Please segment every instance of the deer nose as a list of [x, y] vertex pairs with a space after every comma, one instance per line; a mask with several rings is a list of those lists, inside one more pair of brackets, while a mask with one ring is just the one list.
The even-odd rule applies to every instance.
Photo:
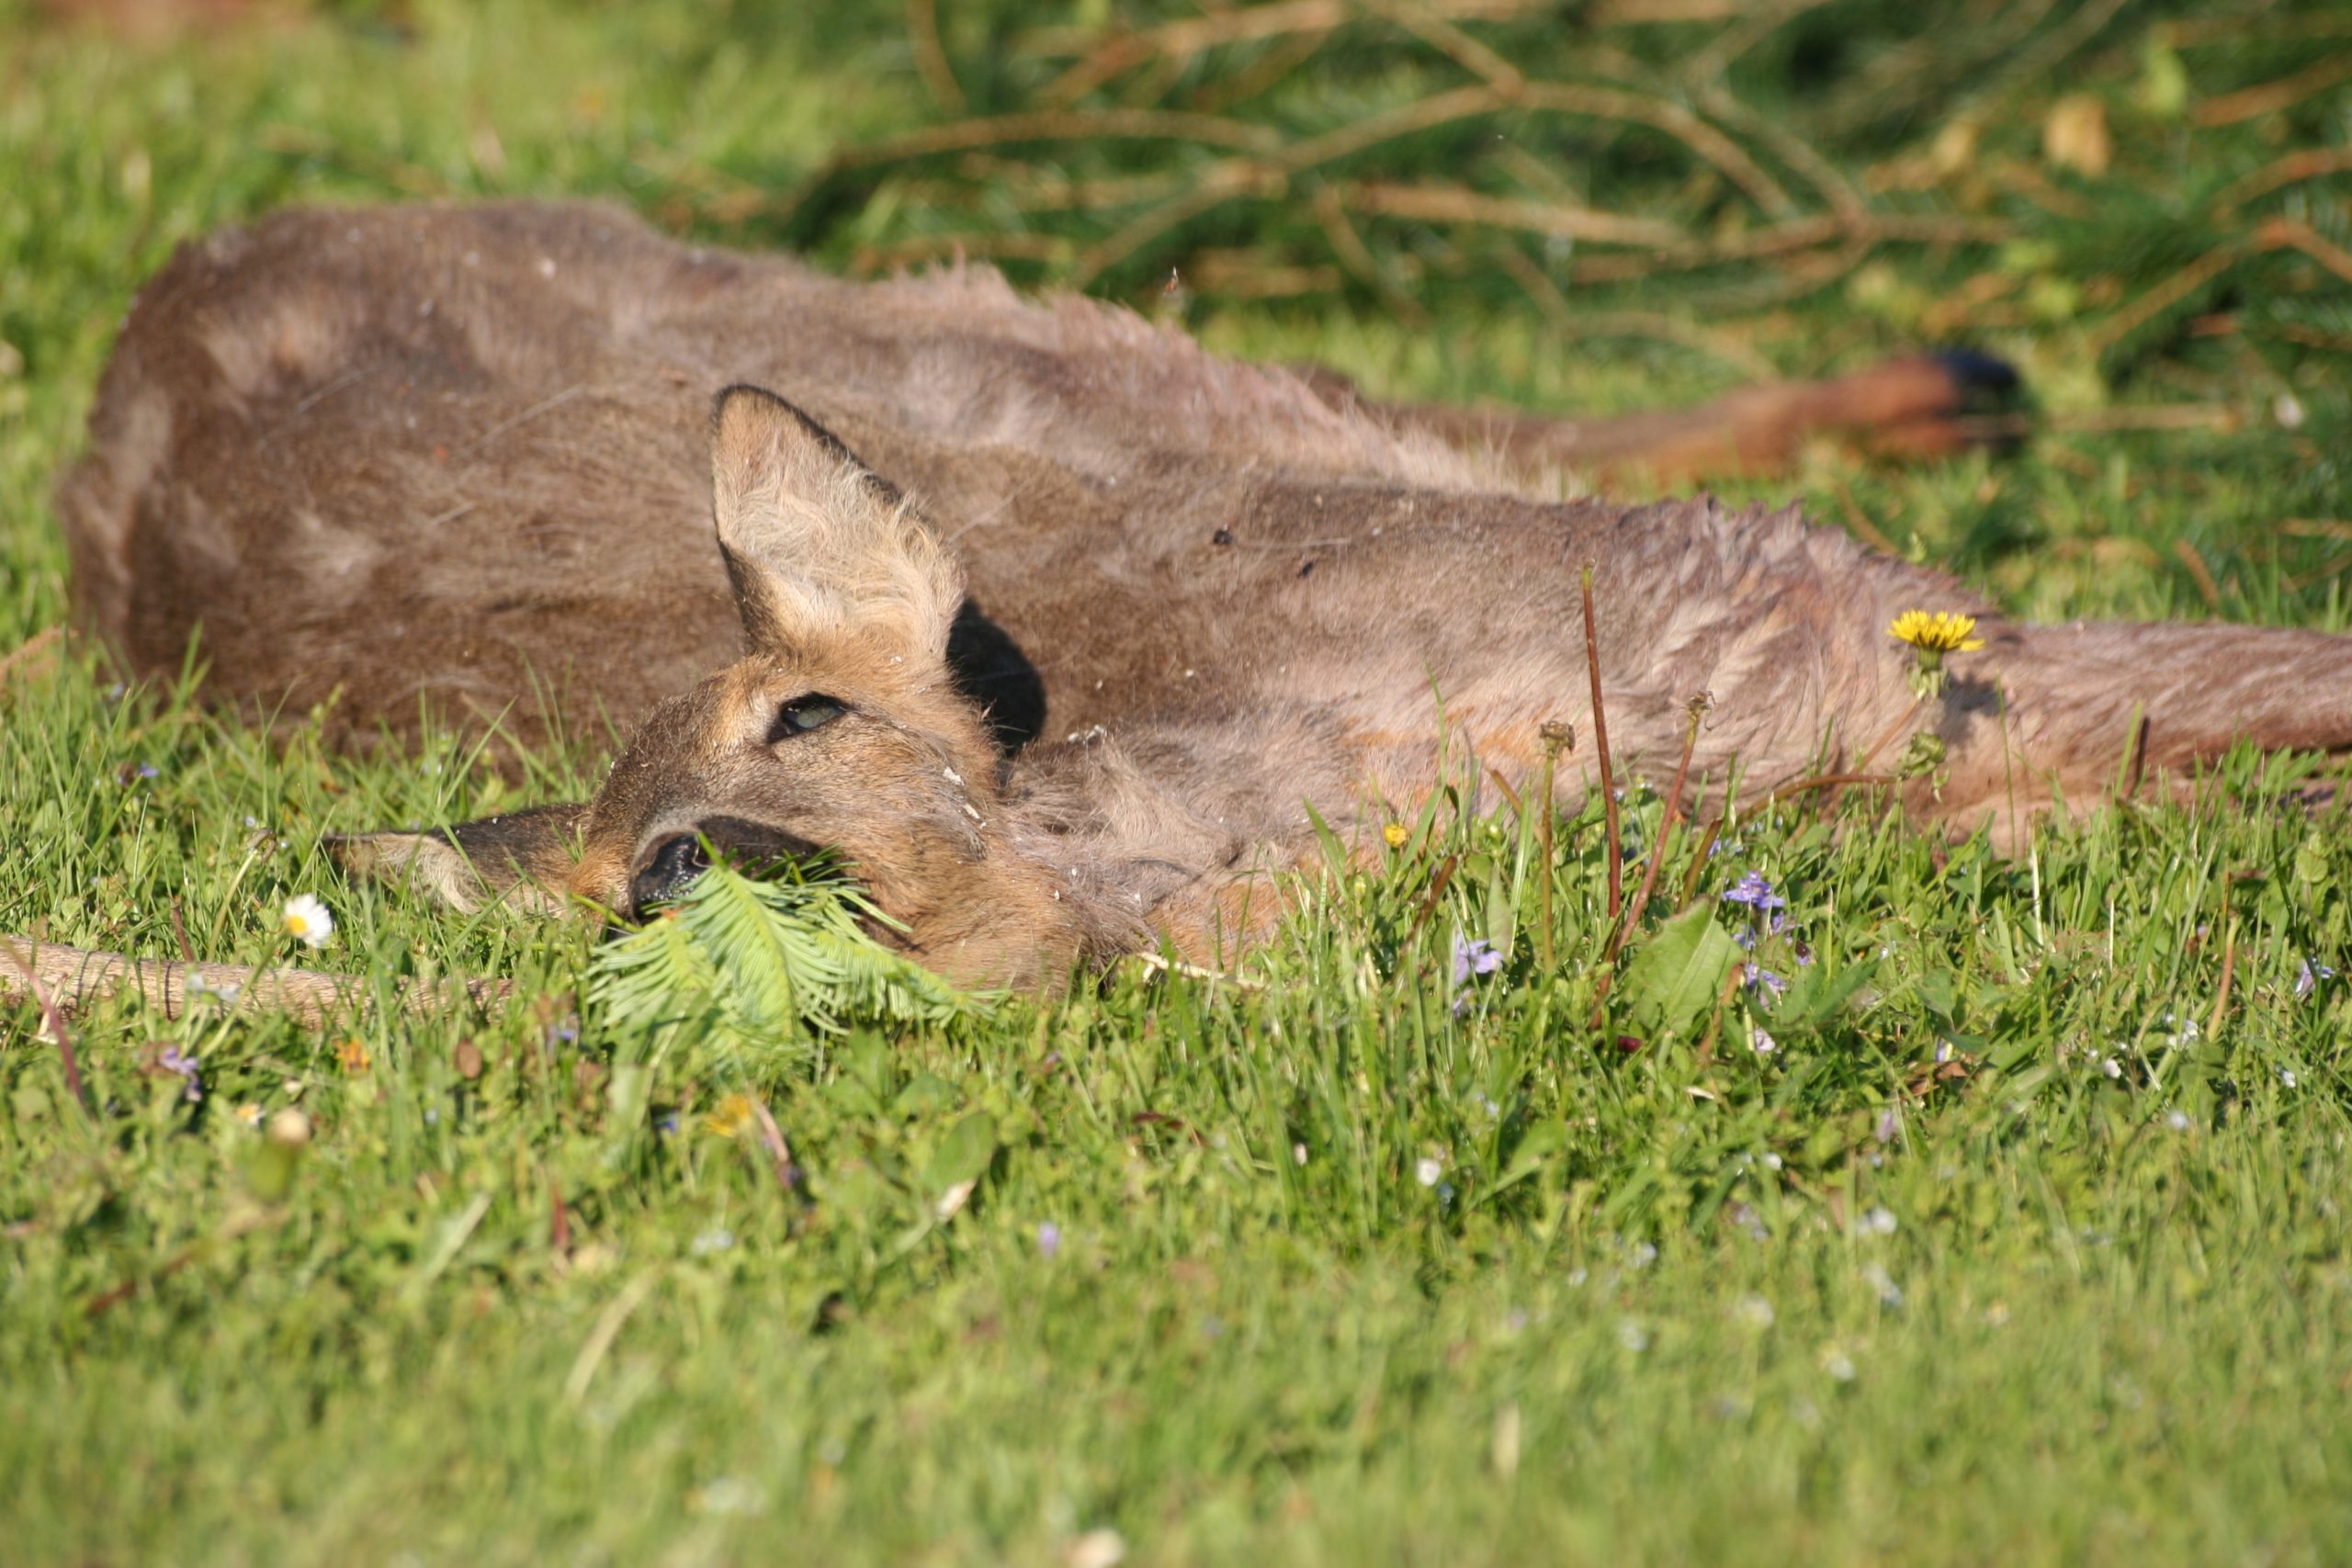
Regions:
[[661, 841], [630, 880], [630, 895], [633, 912], [641, 918], [652, 905], [675, 899], [709, 864], [699, 834], [688, 831]]

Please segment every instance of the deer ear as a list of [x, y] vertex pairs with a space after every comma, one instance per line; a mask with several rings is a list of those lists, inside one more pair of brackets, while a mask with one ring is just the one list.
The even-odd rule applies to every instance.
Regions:
[[833, 435], [784, 399], [753, 386], [734, 386], [718, 394], [713, 412], [714, 512], [718, 536], [748, 637], [754, 647], [789, 652], [844, 634], [879, 636], [894, 647], [944, 656], [947, 634], [964, 595], [961, 574], [898, 491], [874, 474]]
[[417, 887], [460, 912], [469, 913], [492, 901], [539, 913], [560, 913], [564, 908], [566, 885], [578, 862], [578, 840], [589, 808], [582, 805], [560, 805], [505, 814], [429, 832], [385, 832], [330, 836], [324, 843], [346, 873]]

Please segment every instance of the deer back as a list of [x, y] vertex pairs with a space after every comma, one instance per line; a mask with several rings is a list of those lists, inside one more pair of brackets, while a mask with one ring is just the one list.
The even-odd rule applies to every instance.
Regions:
[[[334, 693], [353, 723], [407, 729], [424, 707], [476, 721], [502, 715], [526, 739], [552, 724], [614, 734], [738, 649], [741, 635], [710, 542], [705, 415], [717, 387], [755, 381], [803, 406], [917, 494], [969, 560], [978, 609], [1022, 623], [1013, 641], [978, 612], [959, 626], [955, 665], [1014, 739], [1042, 722], [1043, 693], [1017, 644], [1132, 614], [1091, 592], [1077, 605], [1049, 580], [1079, 550], [1114, 584], [1128, 554], [1146, 570], [1175, 532], [1165, 506], [1139, 528], [1132, 501], [1170, 454], [1244, 474], [1255, 468], [1471, 481], [1476, 466], [1430, 439], [1398, 437], [1282, 375], [1215, 360], [1182, 336], [1081, 300], [1029, 305], [985, 271], [860, 287], [820, 276], [790, 261], [684, 246], [603, 207], [506, 206], [289, 212], [186, 247], [138, 298], [98, 393], [90, 450], [60, 490], [78, 613], [139, 673], [175, 671], [198, 626], [215, 694], [295, 712]], [[1179, 515], [1218, 513], [1217, 485], [1179, 479]], [[1113, 689], [1120, 671], [1090, 668], [1082, 690]]]

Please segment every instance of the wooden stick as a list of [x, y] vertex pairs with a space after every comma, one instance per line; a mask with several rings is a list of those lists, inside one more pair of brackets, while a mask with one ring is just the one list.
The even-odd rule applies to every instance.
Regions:
[[[0, 939], [0, 947], [15, 963], [17, 975], [0, 968], [0, 1001], [13, 1005], [31, 998], [53, 1017], [110, 995], [134, 995], [172, 1020], [187, 1016], [206, 994], [225, 1007], [252, 1011], [284, 1013], [311, 1023], [361, 1010], [370, 999], [369, 976], [291, 968], [273, 969], [134, 957], [15, 938]], [[420, 1014], [447, 1011], [467, 1001], [487, 1009], [503, 1002], [513, 993], [510, 980], [472, 978], [444, 982], [404, 981], [397, 988], [398, 1006]], [[77, 1079], [69, 1058], [68, 1080]]]
[[[48, 1030], [57, 1043], [61, 1064], [71, 1095], [86, 1114], [90, 1109], [84, 1089], [72, 1036], [62, 1010], [37, 976], [37, 959], [28, 961], [14, 942], [0, 942], [12, 964], [22, 972], [28, 989], [42, 1013]], [[0, 976], [0, 994], [6, 994], [12, 983], [4, 976]]]

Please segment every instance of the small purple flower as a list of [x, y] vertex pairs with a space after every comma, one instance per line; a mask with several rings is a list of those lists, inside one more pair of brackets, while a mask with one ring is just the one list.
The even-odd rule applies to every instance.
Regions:
[[191, 1101], [199, 1101], [204, 1098], [200, 1079], [200, 1066], [195, 1058], [187, 1055], [176, 1045], [166, 1045], [157, 1059], [157, 1066], [186, 1079], [185, 1098]]
[[1882, 1145], [1888, 1145], [1895, 1141], [1900, 1130], [1900, 1121], [1894, 1109], [1891, 1107], [1883, 1111], [1875, 1125], [1874, 1134], [1876, 1141]]
[[2301, 960], [2293, 990], [2297, 998], [2307, 998], [2312, 996], [2320, 983], [2335, 977], [2336, 971], [2330, 966], [2306, 957]]
[[1041, 1256], [1049, 1261], [1057, 1257], [1061, 1243], [1062, 1235], [1059, 1226], [1054, 1222], [1048, 1221], [1038, 1224], [1035, 1235], [1036, 1244]]
[[1491, 974], [1502, 964], [1503, 958], [1490, 942], [1485, 940], [1468, 941], [1456, 931], [1453, 938], [1453, 985], [1457, 987], [1466, 985], [1473, 976]]
[[1722, 895], [1722, 902], [1747, 906], [1760, 915], [1787, 908], [1786, 901], [1774, 891], [1772, 885], [1758, 873], [1751, 870], [1743, 876], [1738, 883]]
[[1784, 978], [1752, 963], [1743, 964], [1745, 984], [1752, 990], [1777, 996], [1786, 992], [1788, 983]]

